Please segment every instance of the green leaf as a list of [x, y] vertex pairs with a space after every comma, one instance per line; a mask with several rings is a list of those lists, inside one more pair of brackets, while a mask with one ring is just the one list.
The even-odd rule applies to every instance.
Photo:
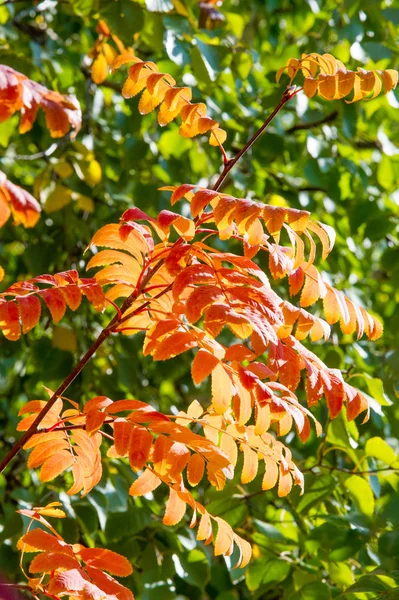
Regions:
[[167, 29], [165, 36], [165, 42], [164, 42], [166, 51], [170, 59], [175, 63], [181, 67], [190, 63], [190, 45], [186, 42], [179, 39], [171, 29]]
[[343, 598], [349, 594], [354, 593], [366, 592], [381, 593], [390, 590], [379, 578], [367, 575], [362, 577], [354, 584], [349, 587], [344, 593], [339, 595], [338, 598]]
[[83, 17], [87, 16], [95, 9], [95, 5], [97, 5], [97, 0], [68, 0], [72, 7], [75, 14]]
[[330, 496], [336, 485], [334, 478], [329, 475], [322, 475], [315, 478], [311, 484], [306, 486], [306, 493], [301, 498], [297, 506], [298, 513], [304, 512], [306, 513], [314, 506], [320, 503], [326, 497]]
[[231, 53], [228, 48], [222, 46], [207, 44], [203, 42], [199, 38], [195, 38], [196, 45], [201, 55], [204, 64], [209, 76], [212, 81], [215, 81], [219, 73], [224, 69], [231, 58]]
[[0, 124], [0, 145], [5, 148], [7, 148], [9, 144], [9, 140], [16, 130], [18, 125], [19, 117], [16, 115], [9, 119], [1, 123]]
[[200, 589], [204, 589], [210, 578], [210, 570], [207, 558], [201, 549], [195, 549], [188, 553], [185, 553], [179, 556], [180, 564], [185, 574], [180, 575], [186, 582]]
[[108, 0], [102, 0], [101, 18], [105, 20], [114, 34], [121, 38], [123, 42], [132, 45], [134, 34], [142, 29], [144, 22], [144, 17], [142, 8], [137, 4], [131, 0], [120, 0], [116, 3]]
[[348, 491], [350, 496], [358, 510], [362, 513], [371, 518], [374, 512], [374, 497], [370, 485], [363, 477], [356, 475], [352, 475], [345, 480], [344, 485]]
[[368, 440], [365, 447], [365, 451], [367, 456], [373, 457], [384, 462], [387, 466], [392, 464], [398, 459], [394, 451], [382, 438], [378, 437], [373, 437]]
[[208, 84], [212, 84], [212, 79], [200, 51], [197, 46], [194, 46], [191, 51], [192, 65], [193, 73], [196, 79], [200, 82]]
[[264, 522], [254, 518], [254, 523], [259, 532], [263, 534], [268, 538], [273, 541], [278, 543], [291, 544], [295, 543], [295, 541], [288, 538], [275, 526]]
[[129, 506], [128, 512], [109, 513], [107, 519], [105, 529], [105, 535], [108, 539], [116, 541], [128, 536], [132, 536], [142, 531], [151, 521], [151, 516], [148, 510], [145, 508], [133, 506]]
[[291, 566], [289, 562], [284, 560], [273, 560], [267, 563], [267, 567], [265, 570], [265, 574], [262, 580], [262, 584], [270, 583], [274, 582], [278, 583], [284, 581], [288, 576], [291, 570]]
[[399, 558], [399, 530], [385, 532], [379, 539], [378, 544], [379, 552], [391, 558]]
[[313, 582], [305, 585], [291, 597], [291, 600], [331, 600], [331, 594], [328, 586], [321, 582]]
[[331, 581], [339, 588], [343, 588], [348, 586], [354, 583], [355, 579], [354, 573], [350, 566], [344, 562], [336, 562], [332, 563], [328, 563], [328, 570]]
[[396, 177], [393, 163], [390, 157], [384, 155], [381, 160], [378, 166], [377, 173], [377, 178], [378, 182], [385, 190], [390, 191], [392, 190], [394, 186], [396, 181]]
[[378, 378], [374, 378], [364, 372], [363, 374], [356, 374], [356, 378], [360, 377], [364, 379], [370, 395], [375, 400], [382, 406], [391, 406], [392, 402], [384, 392], [384, 388], [382, 380]]
[[276, 582], [277, 583], [285, 580], [290, 572], [291, 568], [290, 564], [286, 561], [282, 560], [273, 560], [266, 562], [263, 560], [258, 560], [250, 564], [246, 572], [246, 582], [249, 590], [254, 591], [258, 589], [261, 584]]

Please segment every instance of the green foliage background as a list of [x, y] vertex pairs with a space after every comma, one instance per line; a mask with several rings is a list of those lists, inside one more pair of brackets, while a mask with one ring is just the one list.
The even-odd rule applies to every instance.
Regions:
[[[199, 499], [254, 544], [254, 559], [245, 570], [231, 570], [231, 560], [213, 557], [211, 548], [197, 542], [186, 521], [173, 529], [161, 525], [165, 495], [157, 489], [152, 500], [127, 498], [132, 473], [119, 461], [105, 461], [103, 481], [86, 499], [68, 498], [63, 478], [44, 486], [26, 467], [23, 453], [13, 462], [7, 478], [0, 476], [0, 568], [11, 580], [21, 580], [15, 544], [25, 525], [15, 509], [62, 499], [69, 517], [59, 525], [67, 541], [106, 546], [128, 556], [136, 571], [125, 583], [140, 600], [199, 599], [234, 600], [250, 598], [296, 600], [399, 598], [399, 409], [396, 400], [399, 390], [399, 244], [399, 93], [351, 106], [297, 95], [234, 171], [225, 190], [239, 196], [306, 209], [337, 230], [337, 245], [323, 269], [334, 285], [381, 316], [385, 325], [384, 338], [373, 344], [334, 332], [331, 342], [313, 346], [329, 367], [342, 369], [347, 380], [369, 394], [372, 408], [369, 424], [347, 423], [343, 414], [329, 424], [325, 405], [316, 411], [327, 432], [321, 442], [313, 437], [303, 446], [295, 436], [287, 436], [298, 466], [306, 472], [306, 495], [278, 499], [275, 492], [260, 492], [260, 478], [244, 487], [236, 477], [221, 493], [200, 485]], [[198, 4], [189, 0], [46, 0], [41, 2], [7, 1], [0, 4], [0, 61], [55, 90], [76, 94], [83, 108], [83, 129], [74, 143], [65, 138], [54, 147], [41, 115], [30, 134], [18, 135], [18, 116], [0, 125], [1, 168], [14, 181], [32, 192], [43, 203], [44, 213], [32, 231], [8, 224], [1, 230], [0, 251], [6, 274], [2, 289], [19, 279], [84, 266], [83, 250], [96, 230], [107, 222], [116, 222], [123, 211], [134, 204], [153, 215], [168, 206], [168, 194], [156, 191], [162, 185], [188, 183], [207, 185], [221, 169], [220, 151], [209, 147], [205, 138], [186, 140], [178, 136], [178, 124], [159, 129], [154, 114], [141, 118], [136, 99], [126, 101], [119, 95], [125, 71], [108, 77], [103, 85], [92, 84], [87, 53], [96, 40], [96, 22], [102, 17], [123, 42], [193, 89], [194, 99], [206, 101], [210, 112], [228, 132], [227, 151], [232, 156], [264, 120], [280, 98], [285, 83], [275, 84], [275, 71], [291, 57], [299, 57], [302, 52], [329, 52], [352, 68], [398, 68], [399, 7], [393, 1], [327, 0], [226, 0], [221, 10], [226, 20], [216, 29], [198, 28]], [[6, 453], [15, 441], [18, 408], [29, 399], [44, 398], [43, 383], [54, 390], [94, 339], [109, 316], [98, 316], [87, 304], [55, 326], [44, 316], [40, 327], [16, 343], [0, 340], [0, 456]], [[193, 387], [189, 369], [190, 356], [156, 364], [141, 354], [141, 337], [117, 337], [107, 342], [67, 393], [80, 403], [99, 393], [113, 398], [136, 397], [168, 412], [184, 408], [195, 398], [209, 400], [209, 384]], [[276, 289], [285, 295], [287, 289], [280, 283]], [[360, 473], [370, 470], [378, 472], [368, 477]]]

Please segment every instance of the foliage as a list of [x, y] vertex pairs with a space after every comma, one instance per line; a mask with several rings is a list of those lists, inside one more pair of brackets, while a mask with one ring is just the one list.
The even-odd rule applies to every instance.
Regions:
[[[21, 515], [38, 520], [52, 532], [30, 565], [32, 575], [49, 572], [44, 579], [28, 581], [35, 594], [121, 597], [166, 598], [336, 598], [394, 597], [397, 592], [397, 414], [382, 387], [393, 397], [396, 386], [396, 189], [394, 136], [399, 117], [383, 97], [351, 107], [340, 102], [331, 114], [325, 101], [353, 94], [352, 101], [373, 97], [395, 86], [395, 9], [298, 6], [268, 3], [202, 2], [196, 12], [187, 2], [69, 2], [26, 9], [26, 2], [0, 8], [5, 38], [1, 59], [22, 85], [19, 72], [46, 83], [65, 110], [75, 112], [61, 100], [72, 88], [84, 111], [79, 142], [67, 136], [53, 145], [41, 116], [22, 140], [15, 131], [20, 100], [14, 102], [0, 128], [6, 175], [32, 191], [47, 213], [30, 232], [6, 224], [3, 229], [5, 280], [0, 307], [6, 360], [1, 382], [6, 397], [2, 456], [14, 445], [15, 429], [27, 432], [28, 467], [16, 458], [2, 489], [3, 531], [0, 565], [19, 582], [16, 542], [22, 551], [36, 528], [23, 536]], [[219, 163], [219, 148], [203, 151], [201, 139], [183, 139], [209, 131], [216, 147], [225, 142], [219, 122], [230, 131], [223, 154], [226, 173], [234, 164], [225, 151], [233, 155], [279, 101], [273, 76], [285, 62], [291, 81], [302, 68], [306, 98], [293, 88], [268, 132], [237, 165], [222, 190], [208, 183]], [[52, 526], [41, 519], [62, 516], [43, 506], [49, 499], [62, 501], [68, 516]], [[122, 100], [143, 90], [138, 109], [145, 114], [160, 105], [158, 120], [164, 132], [148, 117], [138, 120], [135, 100]], [[16, 221], [32, 224], [19, 216], [7, 178], [1, 189]], [[85, 244], [95, 252], [86, 268], [98, 270], [91, 279], [81, 277]], [[118, 73], [107, 77], [109, 64], [117, 65], [133, 62], [124, 85]], [[352, 419], [372, 406], [370, 424], [359, 429]], [[338, 235], [329, 273], [316, 255], [326, 258], [334, 244], [334, 228]], [[173, 204], [181, 201], [182, 215], [165, 209], [171, 191]], [[73, 370], [72, 355], [83, 355], [84, 372]], [[66, 380], [45, 403], [42, 383], [54, 388]], [[81, 300], [82, 294], [105, 315], [94, 315]], [[379, 320], [369, 314], [370, 307], [386, 321], [383, 339]], [[117, 569], [106, 576], [101, 556]], [[352, 73], [343, 66], [358, 60], [362, 66]], [[182, 139], [172, 120], [183, 118]], [[335, 322], [344, 334], [338, 348]], [[125, 561], [124, 553], [136, 568], [132, 576]], [[122, 586], [110, 576], [128, 575]], [[51, 313], [42, 317], [40, 297]], [[360, 337], [378, 340], [375, 349]], [[314, 315], [304, 310], [319, 301]], [[286, 299], [300, 293], [297, 306]], [[213, 559], [206, 544], [213, 541], [215, 555]], [[194, 87], [174, 88], [176, 80]], [[200, 101], [209, 94], [208, 111]], [[326, 433], [317, 441], [321, 422]], [[52, 325], [65, 316], [67, 325]], [[313, 221], [307, 208], [323, 221]]]

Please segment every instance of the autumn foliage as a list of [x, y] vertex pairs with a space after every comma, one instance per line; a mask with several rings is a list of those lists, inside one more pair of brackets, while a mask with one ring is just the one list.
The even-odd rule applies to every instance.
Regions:
[[10, 181], [2, 171], [0, 171], [0, 227], [2, 227], [12, 213], [15, 224], [22, 224], [26, 227], [33, 227], [37, 222], [40, 216], [41, 209], [40, 205], [30, 193]]
[[280, 80], [282, 74], [287, 71], [291, 84], [300, 72], [304, 78], [303, 89], [305, 94], [310, 98], [317, 94], [327, 100], [338, 100], [344, 98], [353, 92], [352, 99], [344, 102], [351, 103], [364, 99], [369, 100], [374, 98], [382, 92], [386, 94], [396, 87], [398, 80], [398, 72], [393, 69], [368, 71], [360, 67], [355, 71], [348, 70], [343, 63], [327, 53], [322, 55], [315, 53], [301, 55], [301, 59], [290, 58], [287, 65], [277, 71], [276, 80]]
[[168, 74], [159, 72], [157, 65], [150, 61], [142, 61], [131, 51], [126, 51], [116, 58], [112, 64], [113, 70], [117, 70], [122, 66], [130, 63], [134, 63], [128, 70], [128, 77], [125, 82], [121, 94], [126, 98], [131, 98], [142, 92], [139, 104], [139, 110], [141, 114], [148, 114], [159, 106], [158, 119], [159, 125], [165, 126], [180, 115], [182, 121], [179, 132], [183, 137], [190, 138], [210, 132], [209, 143], [214, 146], [219, 146], [223, 144], [227, 136], [226, 132], [219, 127], [219, 123], [206, 115], [206, 105], [202, 103], [191, 103], [192, 93], [189, 87], [176, 87], [176, 80]]
[[73, 136], [77, 134], [81, 125], [81, 112], [77, 99], [71, 96], [64, 96], [57, 92], [49, 90], [40, 84], [31, 80], [24, 75], [5, 65], [0, 65], [0, 122], [5, 121], [19, 110], [21, 114], [19, 129], [20, 133], [25, 133], [31, 129], [37, 116], [38, 109], [42, 108], [45, 114], [46, 124], [53, 138], [63, 137], [72, 127], [74, 129]]
[[[252, 481], [261, 470], [263, 491], [276, 487], [279, 497], [287, 495], [296, 484], [303, 493], [304, 479], [283, 439], [293, 428], [304, 443], [314, 428], [318, 436], [322, 429], [310, 409], [324, 398], [332, 420], [344, 409], [349, 421], [368, 411], [367, 397], [346, 382], [339, 370], [328, 368], [308, 347], [313, 343], [328, 339], [336, 323], [343, 333], [376, 340], [383, 332], [380, 321], [324, 279], [317, 256], [325, 260], [334, 246], [334, 229], [316, 220], [305, 210], [270, 205], [190, 184], [164, 188], [171, 196], [171, 206], [185, 202], [184, 215], [164, 209], [155, 218], [134, 207], [125, 211], [118, 223], [105, 224], [90, 241], [91, 257], [86, 264], [91, 277], [82, 277], [74, 270], [17, 282], [0, 295], [0, 327], [8, 340], [15, 340], [39, 324], [43, 305], [57, 323], [68, 309], [77, 310], [84, 295], [96, 310], [114, 313], [97, 345], [113, 334], [133, 335], [143, 331], [143, 354], [161, 362], [188, 352], [193, 356], [191, 375], [196, 386], [210, 379], [210, 402], [205, 407], [195, 400], [177, 415], [165, 415], [138, 399], [115, 400], [99, 394], [80, 407], [79, 400], [64, 397], [65, 384], [46, 400], [30, 399], [21, 410], [18, 431], [25, 432], [23, 447], [29, 451], [28, 467], [39, 470], [40, 481], [48, 482], [62, 475], [68, 483], [68, 495], [88, 494], [101, 480], [103, 460], [127, 462], [132, 472], [130, 496], [143, 496], [163, 485], [170, 492], [162, 522], [172, 527], [181, 521], [189, 508], [191, 528], [197, 528], [197, 539], [213, 545], [215, 554], [230, 556], [236, 546], [240, 554], [236, 565], [245, 566], [251, 558], [251, 546], [220, 517], [214, 517], [197, 499], [195, 487], [205, 478], [219, 491], [234, 476], [240, 454], [243, 458], [240, 478], [243, 485]], [[45, 528], [30, 529], [19, 541], [20, 551], [38, 553], [29, 565], [28, 583], [34, 593], [43, 592], [51, 597], [131, 599], [132, 593], [111, 577], [129, 575], [132, 567], [124, 557], [108, 550], [67, 544], [44, 517], [63, 517], [62, 511], [53, 505], [21, 512]], [[220, 147], [227, 136], [201, 103], [191, 104], [191, 90], [179, 87], [170, 75], [159, 72], [154, 62], [141, 60], [129, 49], [114, 58], [107, 44], [111, 34], [102, 23], [93, 57], [93, 79], [102, 82], [112, 58], [113, 70], [131, 64], [122, 92], [126, 99], [142, 93], [138, 109], [145, 115], [159, 106], [158, 121], [161, 126], [181, 117], [180, 133], [184, 138], [210, 132], [210, 144]], [[396, 71], [350, 71], [330, 55], [311, 54], [290, 61], [277, 74], [278, 79], [286, 69], [291, 81], [301, 72], [304, 77], [304, 92], [310, 97], [316, 93], [329, 100], [343, 98], [353, 91], [352, 102], [392, 90], [397, 82]], [[7, 67], [1, 67], [0, 75], [8, 83], [0, 89], [6, 100], [2, 108], [2, 121], [21, 109], [21, 133], [31, 127], [38, 107], [43, 107], [52, 137], [64, 135], [71, 126], [78, 130], [76, 103], [38, 85]], [[33, 226], [39, 214], [37, 203], [3, 176], [0, 180], [0, 199], [5, 219], [9, 210], [24, 225]], [[230, 240], [241, 242], [242, 254], [219, 249]], [[287, 283], [289, 299], [278, 295], [273, 282]], [[95, 350], [78, 364], [80, 371]], [[306, 310], [319, 302], [315, 314]]]
[[58, 518], [63, 518], [67, 515], [59, 507], [61, 503], [55, 502], [43, 507], [35, 507], [31, 510], [24, 509], [17, 512], [31, 519], [29, 530], [35, 521], [41, 524], [43, 528], [30, 529], [18, 542], [18, 549], [23, 553], [35, 553], [36, 555], [30, 563], [29, 568], [28, 585], [35, 597], [39, 592], [52, 599], [66, 596], [77, 598], [117, 598], [121, 600], [133, 600], [133, 594], [116, 580], [112, 576], [124, 577], [130, 575], [133, 570], [127, 559], [113, 551], [101, 548], [87, 548], [80, 544], [67, 544], [45, 517]]

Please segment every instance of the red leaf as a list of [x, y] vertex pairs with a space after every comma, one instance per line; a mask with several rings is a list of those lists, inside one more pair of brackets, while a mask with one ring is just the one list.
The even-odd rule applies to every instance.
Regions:
[[20, 315], [22, 323], [22, 330], [25, 335], [28, 332], [37, 325], [40, 318], [41, 310], [41, 304], [39, 300], [36, 296], [20, 296], [17, 300], [19, 307]]
[[66, 302], [64, 298], [59, 289], [53, 288], [55, 289], [49, 289], [41, 290], [40, 294], [50, 311], [52, 317], [55, 322], [61, 320], [65, 313], [66, 307]]
[[175, 300], [178, 300], [183, 291], [189, 286], [196, 284], [201, 284], [212, 283], [215, 279], [215, 273], [213, 268], [203, 264], [197, 264], [186, 267], [175, 279], [173, 287], [173, 296]]
[[17, 306], [14, 302], [10, 301], [11, 302], [0, 302], [0, 327], [5, 337], [11, 341], [15, 341], [19, 339], [20, 335], [19, 310]]

